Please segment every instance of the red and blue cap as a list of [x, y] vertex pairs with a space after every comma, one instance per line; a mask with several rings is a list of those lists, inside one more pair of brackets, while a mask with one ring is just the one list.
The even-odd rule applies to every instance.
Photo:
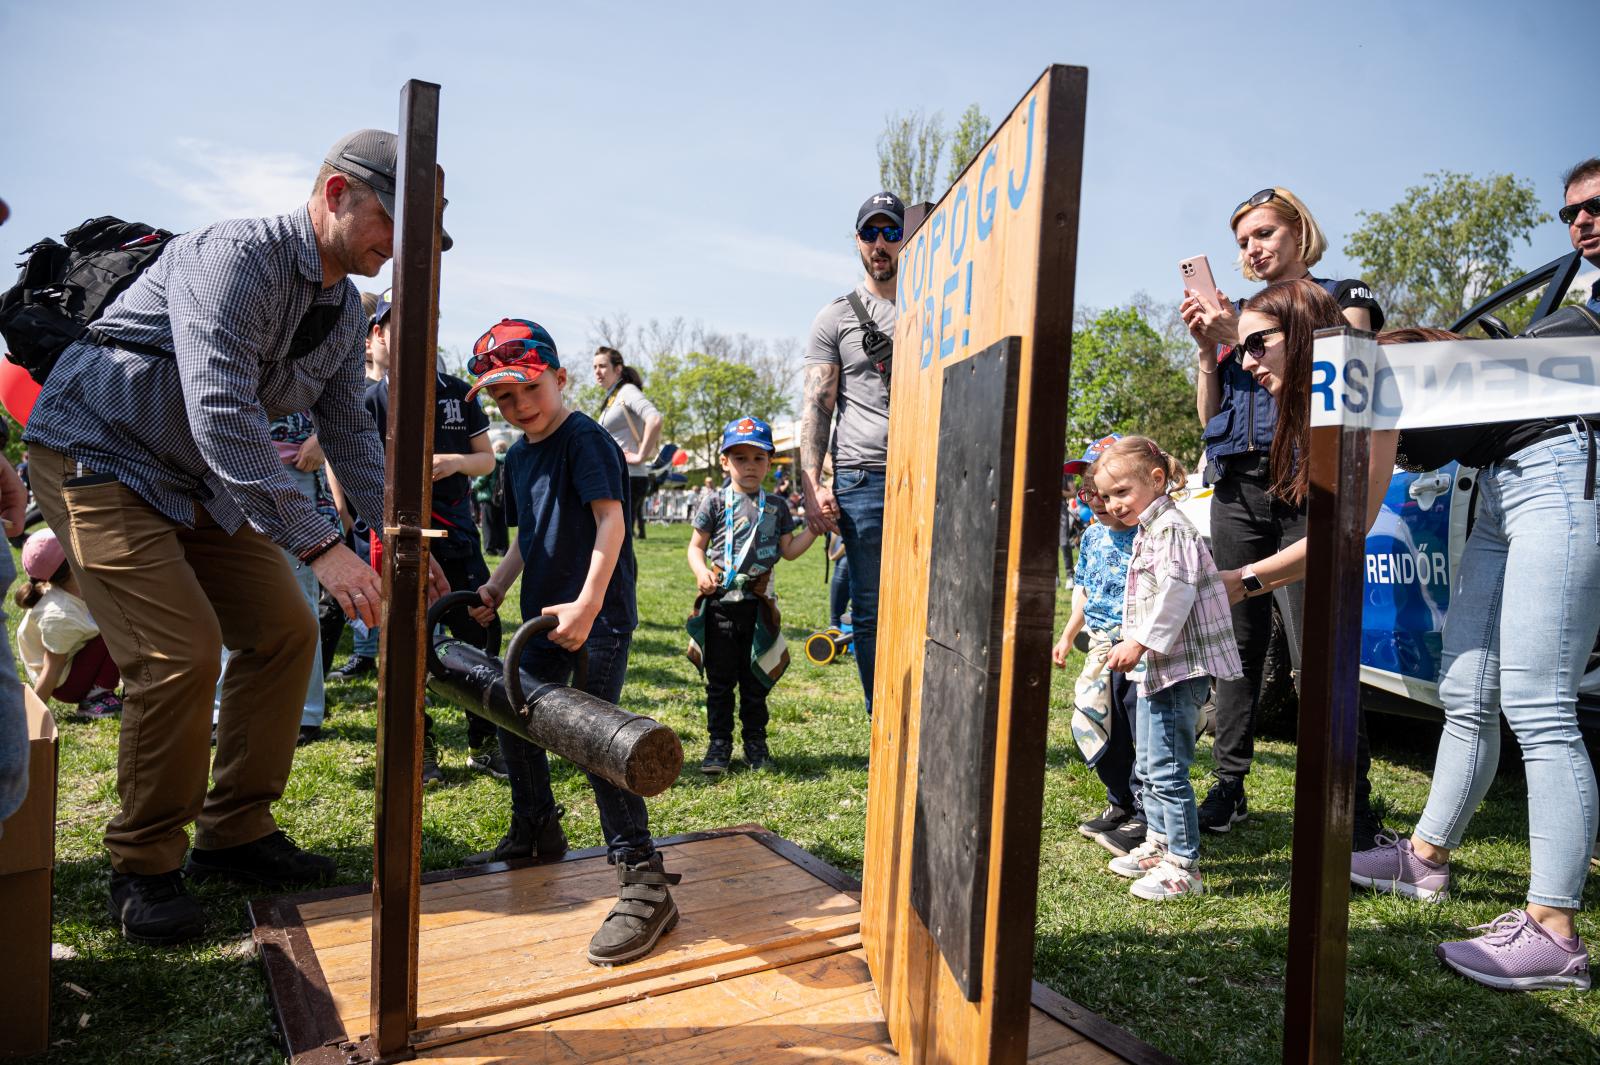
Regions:
[[1080, 459], [1066, 462], [1063, 466], [1063, 476], [1079, 475], [1089, 469], [1105, 450], [1109, 448], [1114, 441], [1121, 439], [1122, 434], [1111, 433], [1091, 443]]
[[750, 444], [771, 453], [775, 450], [770, 426], [759, 418], [745, 416], [729, 422], [725, 427], [722, 434], [721, 451], [725, 452], [732, 447], [743, 444]]
[[554, 340], [545, 328], [532, 320], [507, 318], [502, 320], [480, 336], [473, 346], [473, 353], [468, 363], [468, 370], [478, 378], [468, 392], [469, 399], [488, 386], [499, 383], [531, 384], [547, 370], [560, 370], [560, 362]]

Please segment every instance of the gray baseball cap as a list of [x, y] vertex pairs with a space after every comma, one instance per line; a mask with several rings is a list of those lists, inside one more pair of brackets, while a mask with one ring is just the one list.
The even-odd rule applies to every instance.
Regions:
[[[327, 165], [370, 186], [376, 193], [382, 205], [392, 219], [395, 215], [396, 174], [398, 151], [398, 138], [394, 133], [373, 129], [361, 129], [348, 134], [333, 145], [324, 159]], [[447, 232], [442, 232], [442, 250], [449, 250], [454, 243]]]

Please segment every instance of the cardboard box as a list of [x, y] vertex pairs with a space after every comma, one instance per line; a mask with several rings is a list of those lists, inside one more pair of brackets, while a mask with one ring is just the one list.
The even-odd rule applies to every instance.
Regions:
[[0, 996], [0, 1057], [27, 1055], [46, 1050], [49, 1033], [53, 868], [55, 841], [58, 732], [49, 710], [27, 685], [23, 687], [30, 742], [29, 789], [21, 808], [6, 821], [0, 841], [0, 944], [5, 944], [6, 993]]

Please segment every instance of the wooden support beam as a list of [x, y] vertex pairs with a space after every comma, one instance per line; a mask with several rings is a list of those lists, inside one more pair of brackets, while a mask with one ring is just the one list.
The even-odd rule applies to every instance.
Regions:
[[435, 357], [443, 177], [437, 163], [439, 85], [411, 79], [402, 89], [397, 180], [389, 419], [386, 450], [384, 602], [379, 671], [372, 955], [371, 1052], [379, 1061], [411, 1058], [410, 1037], [417, 1017], [417, 959], [419, 924], [422, 708], [425, 684], [425, 619], [429, 564], [427, 543], [422, 534], [431, 510], [431, 466], [435, 395]]
[[1346, 983], [1350, 850], [1354, 804], [1363, 579], [1370, 430], [1351, 426], [1330, 426], [1311, 429], [1305, 628], [1295, 786], [1288, 959], [1286, 976], [1283, 1062], [1287, 1065], [1338, 1065], [1341, 1059]]

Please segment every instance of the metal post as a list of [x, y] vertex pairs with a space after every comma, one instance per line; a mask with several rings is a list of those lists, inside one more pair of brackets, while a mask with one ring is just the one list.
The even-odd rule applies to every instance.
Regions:
[[419, 924], [422, 708], [425, 684], [425, 616], [429, 555], [423, 532], [431, 507], [431, 462], [435, 402], [434, 373], [443, 177], [436, 163], [439, 85], [411, 79], [402, 89], [397, 177], [391, 389], [386, 451], [384, 601], [379, 671], [371, 990], [372, 1050], [380, 1061], [412, 1057], [409, 1040], [417, 1018], [417, 960]]
[[1339, 1065], [1342, 1050], [1348, 930], [1349, 862], [1353, 815], [1359, 690], [1359, 666], [1370, 430], [1347, 425], [1311, 429], [1305, 628], [1296, 769], [1288, 957], [1286, 977], [1283, 1061], [1286, 1065]]

